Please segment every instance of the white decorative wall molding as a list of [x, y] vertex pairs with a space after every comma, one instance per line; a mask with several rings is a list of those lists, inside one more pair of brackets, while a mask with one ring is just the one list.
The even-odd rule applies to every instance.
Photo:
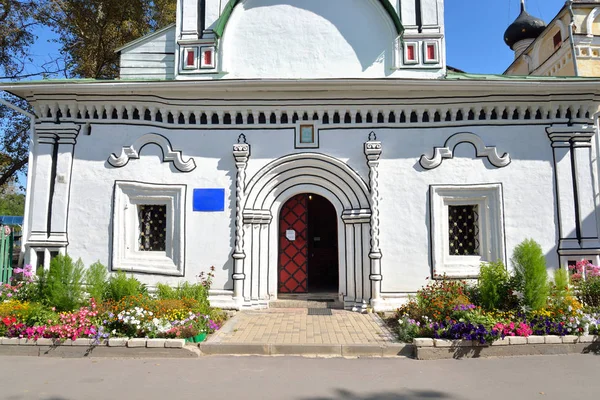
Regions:
[[[477, 278], [481, 263], [500, 260], [506, 263], [504, 220], [504, 205], [502, 184], [462, 185], [430, 185], [431, 249], [434, 275], [446, 275], [451, 278]], [[477, 255], [456, 255], [450, 251], [450, 239], [449, 206], [463, 206], [465, 205], [476, 205], [478, 212], [478, 234], [476, 239], [480, 244]]]
[[482, 139], [477, 134], [465, 132], [454, 134], [448, 139], [443, 147], [435, 147], [431, 159], [424, 154], [420, 159], [420, 165], [425, 169], [430, 170], [439, 167], [445, 159], [453, 159], [455, 147], [459, 144], [464, 143], [469, 143], [473, 145], [476, 151], [477, 158], [487, 158], [490, 163], [494, 166], [500, 168], [508, 166], [511, 161], [510, 156], [506, 152], [500, 157], [495, 146], [486, 146]]
[[485, 104], [476, 99], [454, 104], [445, 98], [439, 100], [428, 98], [425, 104], [415, 105], [415, 99], [389, 101], [367, 99], [371, 104], [365, 107], [364, 100], [351, 103], [346, 102], [342, 104], [328, 100], [308, 100], [299, 105], [295, 102], [260, 100], [245, 101], [209, 102], [173, 99], [168, 105], [162, 104], [160, 98], [153, 101], [147, 97], [133, 98], [126, 100], [105, 99], [91, 100], [82, 99], [76, 102], [57, 103], [55, 98], [38, 97], [33, 103], [41, 121], [52, 122], [61, 108], [66, 109], [60, 120], [84, 124], [129, 124], [181, 129], [205, 129], [240, 127], [248, 128], [267, 127], [281, 127], [292, 128], [303, 122], [319, 124], [321, 130], [336, 126], [381, 127], [400, 127], [486, 125], [500, 125], [513, 124], [515, 120], [523, 124], [557, 123], [575, 119], [591, 119], [597, 110], [597, 105], [590, 101], [568, 95], [561, 95], [559, 100], [551, 96], [545, 101], [533, 97], [516, 99], [508, 96], [490, 96]]
[[[113, 271], [122, 270], [122, 271], [181, 277], [185, 276], [185, 237], [187, 185], [158, 184], [129, 181], [116, 181], [114, 188], [114, 206], [112, 220], [113, 233], [111, 267]], [[166, 209], [165, 251], [139, 251], [140, 224], [138, 214], [140, 205], [145, 204], [164, 205]]]
[[182, 155], [182, 151], [173, 150], [171, 143], [167, 138], [161, 135], [153, 133], [149, 133], [138, 138], [131, 146], [123, 148], [119, 156], [113, 153], [108, 159], [108, 163], [115, 168], [121, 168], [128, 164], [130, 159], [139, 159], [141, 150], [147, 145], [154, 144], [161, 148], [163, 155], [162, 162], [171, 162], [178, 171], [183, 172], [191, 172], [196, 168], [196, 164], [193, 158], [190, 158], [185, 162]]
[[380, 221], [379, 200], [380, 196], [379, 189], [379, 162], [382, 152], [382, 143], [378, 141], [375, 133], [371, 132], [367, 141], [364, 146], [364, 150], [369, 168], [369, 176], [371, 203], [371, 209], [370, 232], [371, 237], [369, 257], [371, 269], [369, 278], [371, 281], [371, 290], [372, 296], [371, 301], [374, 308], [377, 308], [381, 299], [381, 283], [382, 279], [381, 270], [381, 262], [382, 254], [380, 248], [379, 233], [380, 235]]
[[593, 29], [593, 24], [594, 22], [597, 18], [600, 13], [600, 7], [595, 7], [586, 18], [586, 33], [588, 37], [592, 37], [594, 36]]
[[244, 271], [244, 263], [246, 256], [244, 249], [244, 220], [243, 205], [245, 201], [246, 168], [250, 155], [251, 146], [247, 143], [245, 134], [240, 134], [238, 141], [233, 147], [233, 155], [235, 160], [236, 170], [236, 193], [235, 248], [234, 252], [232, 256], [234, 260], [234, 272], [232, 276], [234, 283], [234, 302], [240, 307], [243, 303], [243, 283], [246, 277]]
[[592, 254], [594, 250], [600, 250], [600, 239], [597, 224], [597, 212], [594, 199], [595, 193], [592, 170], [592, 145], [591, 141], [596, 132], [596, 127], [592, 124], [582, 121], [571, 124], [557, 124], [550, 126], [546, 130], [551, 143], [554, 155], [553, 159], [554, 163], [556, 189], [559, 239], [558, 252], [560, 256], [568, 255], [572, 257]]
[[26, 246], [49, 247], [59, 247], [64, 250], [68, 245], [67, 220], [71, 186], [71, 176], [74, 151], [81, 125], [72, 123], [42, 123], [36, 125], [34, 141], [36, 157], [32, 161], [31, 169], [33, 185], [31, 191], [37, 194], [32, 200], [31, 219], [31, 228]]

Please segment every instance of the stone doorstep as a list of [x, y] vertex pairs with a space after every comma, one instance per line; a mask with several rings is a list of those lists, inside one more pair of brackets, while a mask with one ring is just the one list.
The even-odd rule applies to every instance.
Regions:
[[306, 356], [345, 357], [412, 357], [414, 353], [414, 346], [410, 344], [404, 344], [400, 343], [392, 344], [306, 344], [280, 344], [258, 343], [242, 344], [244, 343], [225, 343], [205, 342], [198, 345], [203, 355], [253, 355], [270, 356], [283, 355]]

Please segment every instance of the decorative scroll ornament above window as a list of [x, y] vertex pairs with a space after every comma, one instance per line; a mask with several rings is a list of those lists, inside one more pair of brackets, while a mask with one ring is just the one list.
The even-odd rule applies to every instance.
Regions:
[[163, 156], [162, 162], [172, 162], [175, 168], [181, 172], [191, 172], [196, 168], [196, 164], [193, 158], [190, 158], [186, 161], [183, 160], [182, 151], [173, 150], [171, 143], [167, 138], [161, 135], [152, 133], [144, 135], [139, 138], [129, 147], [123, 147], [120, 157], [113, 153], [108, 159], [108, 163], [112, 166], [116, 168], [124, 167], [128, 163], [130, 159], [139, 159], [142, 148], [150, 144], [155, 144], [161, 148]]
[[495, 146], [487, 147], [479, 136], [475, 134], [466, 132], [452, 135], [446, 142], [444, 147], [435, 147], [433, 157], [429, 158], [425, 154], [420, 157], [420, 165], [425, 169], [434, 169], [440, 166], [444, 159], [452, 159], [454, 156], [454, 151], [457, 145], [464, 143], [469, 143], [473, 145], [476, 151], [476, 156], [482, 158], [487, 158], [492, 165], [498, 168], [507, 167], [512, 160], [507, 152], [500, 157]]

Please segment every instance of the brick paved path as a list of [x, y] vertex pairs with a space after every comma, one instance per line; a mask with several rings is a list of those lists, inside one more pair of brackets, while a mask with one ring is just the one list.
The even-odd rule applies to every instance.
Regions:
[[362, 314], [341, 310], [332, 310], [333, 315], [307, 315], [307, 309], [271, 309], [262, 311], [249, 311], [239, 312], [208, 340], [209, 343], [247, 344], [251, 343], [288, 344], [380, 344], [398, 343], [395, 337], [389, 330], [379, 316], [375, 314]]

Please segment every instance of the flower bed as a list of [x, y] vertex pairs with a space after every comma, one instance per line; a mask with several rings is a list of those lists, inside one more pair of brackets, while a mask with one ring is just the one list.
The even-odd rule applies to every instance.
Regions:
[[100, 300], [85, 294], [83, 268], [66, 257], [60, 256], [52, 260], [51, 269], [40, 276], [34, 276], [31, 266], [15, 270], [16, 275], [10, 284], [0, 287], [0, 337], [24, 339], [35, 341], [42, 339], [71, 340], [90, 339], [95, 343], [114, 338], [183, 339], [218, 330], [226, 315], [219, 310], [211, 308], [208, 302], [208, 292], [212, 279], [212, 273], [200, 276], [200, 282], [194, 285], [186, 284], [174, 289], [162, 285], [155, 298], [149, 295], [144, 285], [133, 278], [121, 273], [109, 277], [104, 266], [96, 264], [85, 274], [88, 292], [95, 293]]
[[476, 283], [449, 279], [444, 276], [435, 276], [432, 282], [417, 292], [416, 296], [398, 310], [389, 323], [397, 333], [401, 341], [410, 342], [417, 338], [426, 338], [473, 341], [483, 345], [508, 337], [528, 337], [532, 335], [580, 336], [600, 335], [600, 268], [584, 260], [570, 267], [570, 274], [563, 270], [557, 270], [552, 281], [548, 280], [544, 258], [540, 248], [532, 241], [526, 241], [516, 249], [512, 259], [513, 272], [509, 273], [501, 262], [482, 264], [480, 278]]

